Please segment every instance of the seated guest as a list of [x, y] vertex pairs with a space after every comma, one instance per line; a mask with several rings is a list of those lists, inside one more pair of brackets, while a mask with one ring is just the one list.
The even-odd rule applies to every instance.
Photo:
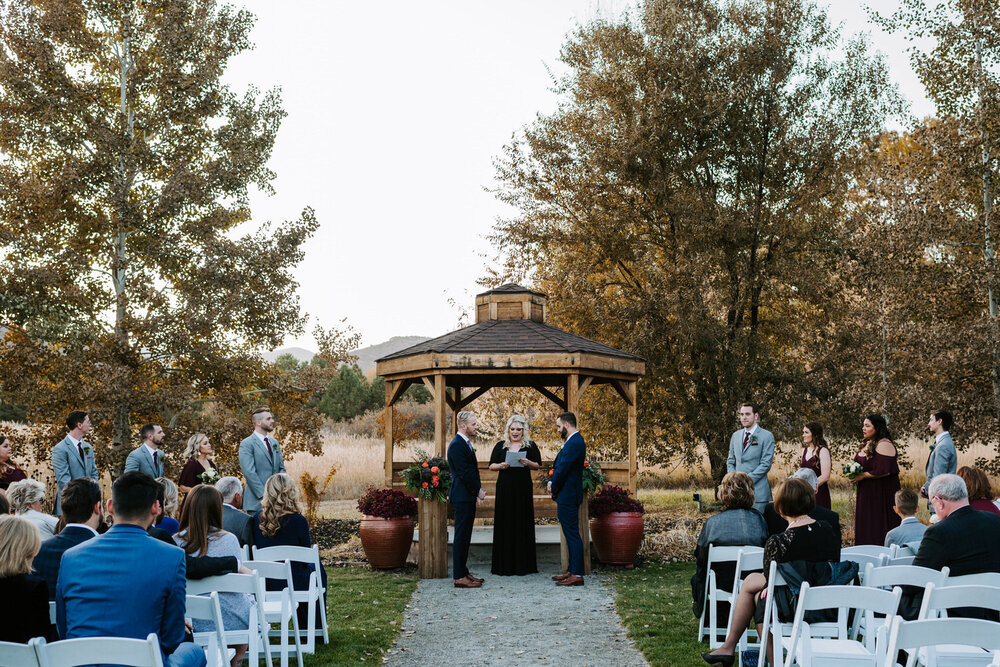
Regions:
[[27, 478], [27, 475], [11, 459], [12, 450], [10, 440], [6, 436], [0, 435], [0, 490], [8, 488], [10, 484]]
[[13, 513], [22, 516], [36, 526], [42, 540], [48, 539], [54, 535], [58, 519], [43, 512], [43, 503], [45, 499], [45, 486], [36, 480], [26, 479], [13, 483], [8, 489], [8, 497]]
[[[696, 571], [691, 580], [694, 615], [700, 619], [705, 603], [705, 584], [708, 577], [707, 565], [709, 546], [749, 546], [762, 547], [768, 536], [766, 523], [760, 513], [753, 509], [754, 501], [754, 484], [752, 478], [745, 472], [729, 472], [722, 480], [718, 494], [719, 501], [725, 509], [722, 513], [710, 517], [704, 524], [695, 549]], [[727, 589], [735, 574], [735, 563], [719, 563], [712, 565], [719, 583]], [[728, 618], [729, 603], [719, 603], [718, 618]]]
[[[312, 547], [312, 542], [307, 520], [300, 512], [298, 491], [294, 480], [286, 473], [276, 473], [266, 480], [262, 502], [262, 508], [253, 518], [253, 542], [258, 549], [274, 546], [293, 546]], [[292, 563], [293, 587], [297, 590], [307, 590], [310, 575], [314, 570], [314, 565], [303, 563]], [[306, 605], [299, 605], [298, 610], [300, 628], [307, 628], [308, 614]], [[284, 587], [277, 582], [268, 581], [269, 589], [279, 590]], [[326, 569], [320, 568], [321, 584], [325, 589], [326, 583]], [[324, 599], [318, 606], [317, 615], [326, 613]]]
[[[947, 565], [950, 570], [949, 577], [988, 572], [1000, 572], [1000, 517], [990, 512], [977, 511], [969, 504], [967, 487], [961, 477], [951, 474], [940, 474], [933, 479], [928, 488], [928, 497], [940, 520], [926, 529], [912, 565], [940, 570]], [[900, 609], [904, 618], [915, 618], [920, 606], [920, 598], [911, 587], [905, 587]], [[982, 618], [996, 618], [995, 613], [968, 608], [949, 611], [949, 615]]]
[[0, 600], [4, 601], [5, 613], [4, 623], [0, 623], [0, 641], [24, 643], [35, 637], [44, 637], [50, 640], [56, 639], [51, 632], [47, 587], [44, 580], [31, 574], [32, 561], [39, 549], [41, 542], [36, 528], [32, 523], [20, 516], [2, 515], [0, 519]]
[[[784, 532], [787, 527], [787, 523], [775, 509], [774, 502], [766, 503], [763, 516], [767, 524], [769, 535], [776, 535]], [[834, 529], [838, 537], [842, 539], [842, 531], [838, 514], [831, 510], [817, 505], [809, 512], [809, 516], [816, 520], [823, 521]], [[807, 482], [815, 491], [817, 487], [818, 478], [813, 470], [806, 468], [799, 468], [790, 478], [801, 479]]]
[[253, 522], [252, 517], [242, 511], [243, 496], [242, 495], [243, 489], [238, 477], [228, 476], [219, 480], [215, 485], [222, 495], [223, 501], [223, 529], [237, 536], [241, 546], [253, 544]]
[[[231, 556], [239, 559], [241, 548], [236, 536], [222, 529], [222, 496], [214, 486], [200, 485], [192, 490], [186, 498], [180, 521], [180, 530], [172, 538], [187, 554], [195, 556]], [[248, 628], [251, 602], [246, 595], [238, 593], [220, 593], [219, 598], [225, 630], [244, 630]], [[194, 632], [209, 632], [215, 629], [213, 621], [194, 619]], [[248, 644], [232, 645], [236, 652], [232, 660], [232, 667], [237, 667], [241, 664]]]
[[178, 507], [178, 489], [174, 482], [164, 477], [160, 477], [155, 480], [163, 486], [164, 492], [163, 502], [160, 515], [154, 523], [155, 527], [165, 530], [168, 534], [172, 535], [176, 533], [179, 528], [179, 523], [174, 517]]
[[909, 489], [902, 489], [896, 492], [894, 510], [901, 519], [901, 524], [887, 533], [884, 546], [889, 547], [895, 545], [904, 546], [914, 543], [919, 543], [928, 528], [915, 517], [919, 502], [917, 493]]
[[66, 639], [101, 636], [145, 639], [149, 633], [157, 633], [165, 665], [169, 667], [205, 667], [206, 655], [198, 645], [183, 642], [185, 635], [185, 563], [183, 550], [149, 538], [146, 532], [158, 509], [156, 480], [144, 473], [132, 471], [122, 475], [112, 486], [112, 509], [116, 524], [105, 533], [64, 552], [57, 583], [56, 604], [59, 637]]
[[88, 477], [73, 479], [63, 488], [60, 499], [61, 507], [63, 512], [62, 519], [67, 523], [58, 534], [44, 541], [38, 554], [34, 559], [33, 567], [37, 575], [45, 579], [49, 588], [49, 599], [54, 601], [57, 579], [62, 555], [66, 550], [99, 535], [97, 529], [102, 519], [101, 491], [97, 482]]
[[[744, 631], [749, 627], [751, 618], [757, 617], [758, 627], [762, 621], [763, 604], [759, 596], [767, 587], [766, 575], [772, 562], [785, 563], [793, 561], [803, 561], [809, 563], [824, 563], [840, 560], [840, 541], [834, 530], [826, 522], [813, 519], [809, 514], [815, 508], [815, 489], [802, 479], [791, 478], [781, 481], [776, 490], [773, 503], [775, 511], [786, 521], [788, 528], [783, 532], [769, 537], [765, 545], [763, 573], [753, 573], [746, 578], [737, 598], [732, 620], [724, 643], [712, 653], [701, 653], [703, 660], [710, 664], [720, 664], [726, 667], [733, 665], [736, 646]], [[773, 664], [770, 642], [768, 643], [768, 664]], [[817, 573], [830, 570], [829, 566], [822, 568], [811, 568]], [[817, 580], [810, 584], [831, 583]]]
[[1000, 515], [1000, 511], [994, 503], [993, 492], [989, 479], [983, 471], [975, 467], [963, 466], [957, 470], [957, 475], [963, 479], [967, 486], [969, 504], [976, 510], [985, 511]]

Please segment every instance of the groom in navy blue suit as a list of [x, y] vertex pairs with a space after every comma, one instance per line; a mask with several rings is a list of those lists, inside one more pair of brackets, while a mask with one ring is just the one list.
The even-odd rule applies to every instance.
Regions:
[[477, 419], [472, 411], [462, 411], [457, 414], [457, 433], [447, 448], [447, 458], [452, 478], [450, 488], [449, 499], [454, 509], [453, 567], [454, 587], [459, 588], [479, 588], [484, 580], [470, 574], [467, 565], [467, 560], [477, 505], [485, 498], [485, 493], [481, 486], [478, 464], [471, 442], [471, 437], [475, 435], [477, 430]]
[[115, 637], [145, 639], [149, 633], [157, 633], [166, 667], [205, 667], [205, 652], [197, 644], [185, 643], [186, 569], [184, 550], [150, 537], [145, 531], [160, 512], [157, 496], [158, 483], [146, 473], [131, 471], [122, 475], [112, 486], [112, 504], [115, 524], [108, 532], [69, 549], [63, 554], [56, 587], [56, 611], [59, 636], [64, 639], [87, 637]]
[[584, 586], [584, 572], [583, 543], [580, 535], [578, 513], [583, 497], [582, 479], [586, 450], [584, 439], [577, 429], [577, 421], [574, 412], [565, 412], [556, 419], [556, 427], [565, 441], [554, 462], [552, 477], [548, 485], [550, 491], [557, 504], [557, 516], [566, 540], [569, 556], [570, 571], [553, 577], [559, 586]]

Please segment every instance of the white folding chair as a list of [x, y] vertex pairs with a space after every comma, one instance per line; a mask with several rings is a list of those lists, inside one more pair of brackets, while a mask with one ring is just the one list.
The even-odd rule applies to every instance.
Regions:
[[731, 605], [734, 599], [731, 589], [720, 588], [717, 576], [712, 568], [713, 564], [731, 562], [735, 563], [743, 546], [718, 546], [710, 544], [708, 552], [707, 573], [704, 590], [704, 597], [705, 603], [699, 620], [698, 637], [699, 642], [707, 636], [711, 650], [722, 644], [718, 639], [719, 630], [725, 631], [724, 627], [719, 629], [717, 606], [719, 602], [727, 602]]
[[[306, 642], [302, 649], [308, 653], [315, 653], [315, 637], [322, 636], [325, 643], [329, 643], [328, 626], [325, 600], [327, 591], [322, 585], [322, 567], [319, 556], [318, 546], [314, 544], [312, 547], [280, 546], [261, 548], [256, 546], [250, 547], [254, 561], [288, 561], [313, 565], [307, 590], [294, 590], [294, 598], [297, 604], [307, 603], [308, 622], [306, 630]], [[323, 611], [321, 615], [321, 628], [316, 628], [316, 609], [318, 604]]]
[[[918, 649], [923, 649], [924, 658], [921, 663], [927, 667], [938, 667], [938, 647], [959, 645], [982, 650], [983, 661], [972, 663], [984, 666], [989, 665], [994, 651], [1000, 650], [1000, 633], [995, 622], [977, 619], [948, 618], [907, 621], [896, 615], [891, 624], [884, 661], [884, 667], [897, 667], [896, 658], [899, 650], [907, 652], [905, 667], [913, 667], [917, 661]], [[950, 667], [956, 663], [946, 659], [941, 663]]]
[[[912, 565], [888, 565], [876, 568], [871, 564], [867, 564], [864, 579], [863, 586], [889, 590], [897, 586], [912, 586], [923, 588], [928, 584], [939, 586], [947, 579], [949, 569], [946, 565], [941, 571]], [[860, 635], [866, 637], [870, 634], [876, 633], [881, 627], [888, 627], [889, 617], [875, 618], [875, 625], [869, 625], [870, 620], [867, 615], [857, 615], [855, 627]]]
[[853, 560], [846, 556], [857, 554], [878, 557], [883, 555], [891, 557], [893, 553], [892, 547], [887, 547], [875, 545], [859, 545], [857, 546], [845, 547], [841, 549], [841, 560]]
[[250, 560], [251, 556], [250, 551], [250, 545], [246, 544], [241, 546], [241, 553], [240, 560], [241, 562], [245, 561]]
[[908, 566], [913, 565], [916, 556], [898, 556], [889, 558], [884, 564], [883, 567], [890, 566]]
[[974, 574], [949, 576], [941, 586], [985, 586], [995, 588], [1000, 588], [1000, 573], [992, 572]]
[[217, 592], [213, 591], [209, 596], [186, 595], [186, 602], [185, 619], [190, 620], [211, 620], [216, 628], [212, 631], [198, 632], [193, 633], [194, 642], [202, 646], [205, 650], [208, 666], [226, 667], [229, 663], [229, 657], [223, 629], [223, 622], [219, 600]]
[[[890, 592], [874, 588], [835, 585], [812, 587], [805, 581], [801, 587], [791, 637], [783, 639], [783, 647], [787, 654], [785, 667], [791, 667], [795, 664], [814, 667], [850, 665], [867, 665], [874, 667], [883, 661], [885, 630], [868, 634], [863, 643], [857, 640], [857, 634], [847, 631], [848, 611], [852, 609], [866, 616], [868, 627], [874, 627], [876, 612], [891, 617], [896, 614], [902, 592], [898, 586]], [[804, 620], [806, 611], [837, 609], [838, 636], [833, 638], [814, 638], [809, 623]], [[882, 640], [876, 641], [877, 636]]]
[[264, 580], [277, 580], [287, 584], [279, 591], [267, 591], [265, 586], [264, 618], [267, 623], [279, 623], [280, 630], [270, 630], [270, 636], [280, 636], [280, 667], [288, 667], [288, 652], [290, 648], [288, 626], [290, 621], [293, 626], [294, 649], [299, 667], [303, 667], [303, 651], [300, 641], [300, 631], [293, 594], [294, 590], [290, 563], [286, 561], [248, 561], [243, 562], [244, 567], [257, 572]]
[[255, 602], [251, 605], [247, 628], [238, 630], [222, 628], [226, 644], [248, 644], [247, 656], [251, 666], [257, 666], [262, 648], [268, 667], [273, 667], [269, 641], [267, 639], [268, 628], [261, 612], [265, 600], [263, 579], [254, 573], [248, 575], [232, 573], [224, 575], [208, 577], [201, 579], [187, 581], [187, 595], [211, 594], [211, 592], [224, 593], [237, 593], [250, 595]]
[[892, 545], [890, 548], [892, 551], [890, 555], [891, 558], [895, 558], [911, 556], [916, 556], [916, 550], [910, 547], [913, 545], [918, 545], [920, 542], [912, 542], [901, 545]]
[[[748, 572], [763, 570], [763, 547], [750, 547], [742, 547], [737, 559], [732, 590], [732, 601], [726, 625], [727, 634], [732, 624], [736, 600]], [[744, 631], [739, 640], [737, 649], [740, 656], [740, 663], [742, 666], [745, 656], [751, 651], [759, 649], [759, 636], [756, 628], [748, 629]], [[754, 638], [755, 642], [749, 642], [750, 638]]]
[[[948, 618], [948, 610], [963, 607], [1000, 611], [1000, 588], [972, 585], [953, 586], [947, 585], [943, 587], [930, 582], [926, 587], [917, 620], [931, 620], [937, 618]], [[991, 658], [991, 654], [981, 648], [949, 643], [935, 647], [936, 659], [950, 665], [980, 665], [987, 664]], [[920, 648], [917, 653], [917, 659], [922, 664], [928, 664], [928, 649]], [[1000, 633], [1000, 625], [994, 624], [995, 632]]]
[[27, 644], [8, 642], [0, 642], [0, 667], [38, 667], [39, 665], [36, 649], [36, 643], [45, 643], [44, 638], [38, 637], [30, 640]]
[[56, 624], [56, 604], [54, 600], [49, 600], [49, 615], [51, 624]]
[[865, 585], [864, 576], [869, 564], [876, 568], [884, 566], [889, 557], [887, 553], [876, 556], [857, 552], [850, 552], [846, 549], [841, 549], [841, 561], [852, 561], [858, 564], [859, 572], [859, 580], [861, 585]]
[[[766, 659], [767, 647], [769, 643], [774, 647], [774, 664], [781, 664], [784, 660], [784, 639], [790, 636], [794, 622], [784, 622], [780, 620], [777, 607], [774, 603], [775, 588], [787, 585], [783, 577], [777, 569], [777, 563], [772, 560], [767, 578], [768, 585], [765, 600], [764, 616], [759, 633], [760, 637], [759, 665]], [[837, 637], [846, 635], [846, 629], [842, 632], [838, 622], [810, 624], [811, 637]]]
[[86, 665], [103, 664], [123, 665], [129, 667], [163, 667], [160, 645], [156, 633], [150, 633], [145, 640], [113, 637], [94, 637], [63, 640], [50, 643], [39, 642], [34, 645], [38, 664], [44, 667], [81, 667]]

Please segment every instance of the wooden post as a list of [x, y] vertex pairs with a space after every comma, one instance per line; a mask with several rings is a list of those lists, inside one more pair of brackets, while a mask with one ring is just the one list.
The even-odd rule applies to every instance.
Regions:
[[386, 401], [383, 416], [384, 423], [383, 425], [385, 445], [385, 484], [387, 488], [392, 488], [394, 434], [393, 430], [394, 420], [394, 406], [392, 403], [392, 396], [395, 382], [386, 382], [385, 387]]
[[[418, 504], [419, 520], [418, 571], [420, 578], [443, 578], [447, 576], [448, 565], [447, 550], [447, 503], [428, 501], [421, 499]], [[447, 436], [446, 426], [447, 412], [447, 405], [445, 389], [445, 376], [440, 374], [434, 376], [435, 442], [435, 452], [437, 456], [446, 456]]]
[[[587, 504], [587, 497], [585, 496], [580, 506], [578, 516], [580, 534], [583, 542], [584, 574], [590, 575], [591, 571], [590, 540], [589, 527], [589, 514]], [[581, 416], [577, 413], [579, 392], [579, 374], [573, 373], [568, 375], [566, 385], [566, 410], [577, 415], [578, 424]], [[569, 571], [569, 554], [564, 535], [560, 534], [562, 571]]]
[[457, 431], [458, 414], [463, 408], [461, 407], [462, 391], [461, 387], [455, 387], [454, 392], [454, 408], [452, 411], [452, 419], [451, 424], [452, 430]]
[[637, 381], [628, 382], [628, 392], [631, 399], [628, 403], [628, 437], [629, 491], [634, 496], [637, 491]]

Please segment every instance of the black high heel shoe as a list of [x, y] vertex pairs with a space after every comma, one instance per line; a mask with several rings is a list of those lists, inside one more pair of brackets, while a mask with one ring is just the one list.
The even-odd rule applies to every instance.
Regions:
[[705, 662], [711, 665], [720, 665], [723, 667], [732, 667], [735, 659], [735, 655], [714, 655], [702, 652], [700, 655]]

